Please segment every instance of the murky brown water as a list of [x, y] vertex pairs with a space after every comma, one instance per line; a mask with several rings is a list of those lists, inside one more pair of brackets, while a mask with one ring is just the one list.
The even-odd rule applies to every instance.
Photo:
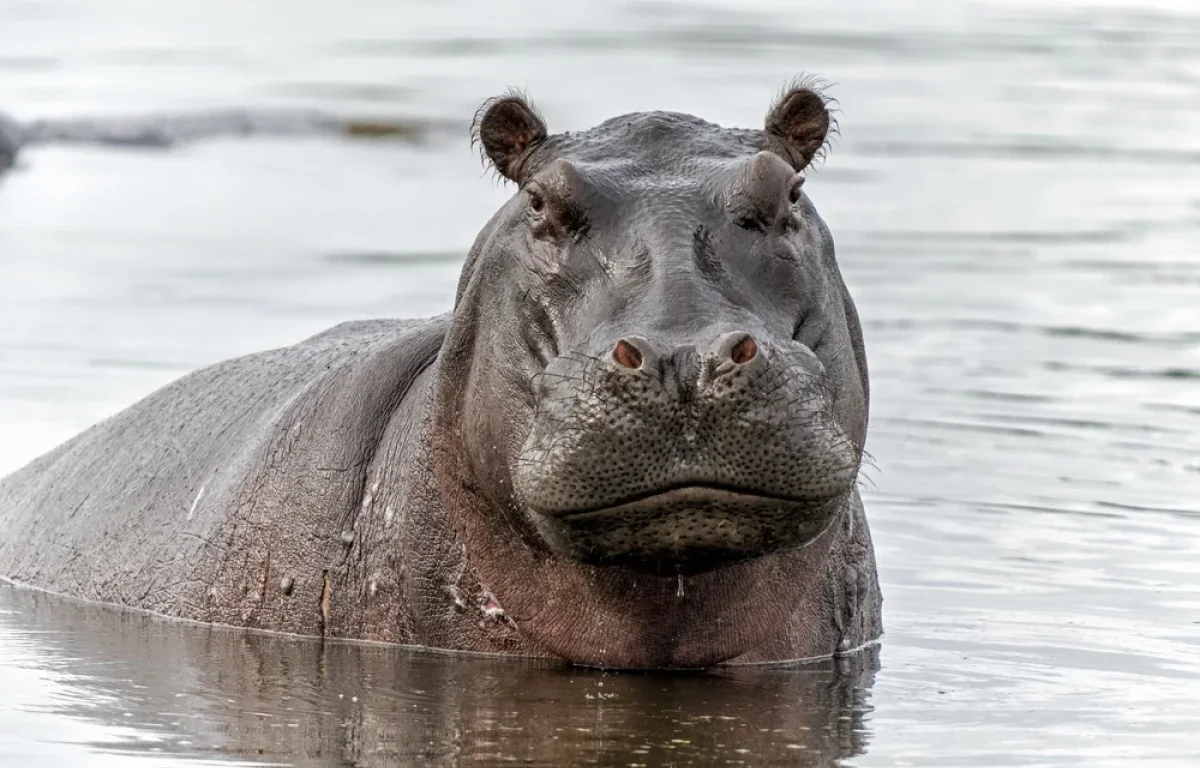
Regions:
[[174, 377], [224, 357], [292, 342], [347, 318], [433, 314], [449, 307], [462, 253], [506, 192], [481, 171], [464, 125], [479, 101], [511, 84], [528, 87], [556, 131], [643, 107], [692, 111], [728, 124], [757, 124], [776, 88], [799, 69], [827, 75], [842, 106], [840, 142], [807, 187], [831, 227], [866, 327], [874, 396], [865, 492], [882, 570], [887, 634], [878, 656], [847, 668], [761, 669], [718, 675], [612, 675], [352, 645], [331, 645], [169, 624], [0, 586], [0, 765], [425, 765], [527, 761], [540, 765], [827, 765], [838, 759], [857, 766], [1190, 766], [1200, 763], [1200, 208], [1200, 9], [1189, 2], [1100, 2], [590, 3], [169, 3], [0, 0], [0, 106], [25, 119], [242, 107], [297, 107], [463, 125], [415, 144], [309, 138], [205, 141], [165, 152], [58, 146], [31, 150], [0, 187], [0, 472], [8, 471]]

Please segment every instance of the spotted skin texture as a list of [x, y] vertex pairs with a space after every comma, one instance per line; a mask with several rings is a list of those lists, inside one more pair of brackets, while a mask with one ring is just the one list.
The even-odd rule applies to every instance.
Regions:
[[674, 668], [788, 660], [851, 653], [879, 637], [881, 602], [867, 523], [856, 486], [867, 430], [868, 376], [857, 314], [835, 263], [832, 237], [802, 189], [803, 176], [831, 125], [818, 89], [799, 83], [773, 104], [763, 130], [726, 129], [687, 115], [658, 112], [621, 116], [583, 133], [551, 134], [521, 96], [512, 93], [485, 103], [475, 125], [482, 153], [517, 189], [479, 234], [464, 265], [452, 313], [428, 320], [351, 322], [290, 347], [238, 358], [191, 374], [83, 433], [0, 482], [0, 576], [60, 593], [188, 619], [277, 631], [539, 657], [612, 668]]
[[[548, 369], [532, 431], [522, 450], [516, 476], [517, 494], [546, 537], [577, 556], [602, 563], [655, 563], [669, 570], [753, 557], [813, 540], [841, 509], [833, 500], [854, 484], [859, 460], [855, 447], [828, 413], [828, 398], [821, 381], [819, 360], [804, 347], [789, 345], [791, 354], [760, 351], [755, 360], [717, 377], [715, 359], [688, 355], [672, 369], [628, 372], [589, 359], [567, 358]], [[665, 488], [685, 488], [696, 483], [734, 490], [715, 499], [678, 494], [668, 500], [621, 504]], [[768, 498], [736, 499], [738, 490], [751, 490]], [[580, 397], [559, 396], [565, 381]]]

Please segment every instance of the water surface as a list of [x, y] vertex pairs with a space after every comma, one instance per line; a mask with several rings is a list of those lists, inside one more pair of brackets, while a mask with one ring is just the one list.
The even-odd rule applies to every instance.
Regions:
[[415, 143], [311, 137], [209, 140], [157, 152], [69, 146], [32, 149], [0, 184], [0, 472], [10, 470], [186, 371], [234, 355], [289, 343], [348, 318], [429, 315], [449, 308], [461, 259], [476, 232], [510, 191], [490, 179], [467, 144], [467, 121], [480, 100], [511, 85], [528, 87], [553, 130], [581, 129], [616, 113], [651, 107], [694, 112], [726, 124], [757, 125], [777, 87], [799, 70], [834, 80], [842, 131], [828, 159], [806, 186], [837, 238], [840, 262], [864, 320], [874, 399], [864, 489], [884, 583], [886, 636], [878, 657], [807, 669], [745, 670], [718, 676], [615, 675], [178, 626], [0, 587], [0, 765], [351, 765], [481, 763], [513, 758], [543, 765], [744, 765], [978, 766], [1194, 766], [1200, 759], [1200, 222], [1200, 11], [1190, 2], [1094, 2], [594, 3], [165, 3], [8, 0], [0, 6], [0, 106], [26, 120], [233, 108], [305, 108], [442, 125]]

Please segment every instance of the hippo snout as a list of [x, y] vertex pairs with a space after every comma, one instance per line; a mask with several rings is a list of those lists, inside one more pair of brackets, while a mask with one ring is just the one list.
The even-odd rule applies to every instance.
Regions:
[[667, 344], [636, 334], [624, 334], [608, 346], [608, 355], [565, 355], [548, 364], [533, 423], [516, 469], [515, 490], [543, 538], [555, 550], [586, 562], [671, 572], [698, 571], [808, 543], [828, 526], [854, 487], [860, 452], [837, 425], [823, 378], [824, 367], [810, 349], [795, 341], [769, 341], [747, 330], [712, 333], [701, 341]]

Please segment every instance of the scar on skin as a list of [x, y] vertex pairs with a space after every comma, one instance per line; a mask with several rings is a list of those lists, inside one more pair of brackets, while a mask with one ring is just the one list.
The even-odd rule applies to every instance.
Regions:
[[465, 574], [467, 566], [466, 553], [466, 548], [462, 545], [462, 557], [458, 571], [453, 581], [449, 584], [445, 586], [441, 589], [450, 596], [457, 609], [465, 611], [468, 607], [467, 602], [463, 596], [462, 591], [459, 586]]
[[205, 491], [205, 485], [202, 484], [190, 508], [186, 519], [191, 520], [197, 507], [203, 496]]
[[443, 591], [450, 595], [456, 608], [460, 610], [466, 610], [468, 606], [466, 601], [463, 597], [460, 590], [456, 584], [451, 584], [443, 587]]
[[323, 571], [323, 584], [320, 602], [320, 608], [322, 616], [323, 625], [323, 629], [327, 629], [329, 625], [329, 619], [331, 608], [331, 594], [332, 590], [328, 571]]
[[375, 498], [380, 488], [380, 483], [376, 480], [364, 494], [361, 504], [361, 508], [365, 511], [370, 510], [373, 504]]

